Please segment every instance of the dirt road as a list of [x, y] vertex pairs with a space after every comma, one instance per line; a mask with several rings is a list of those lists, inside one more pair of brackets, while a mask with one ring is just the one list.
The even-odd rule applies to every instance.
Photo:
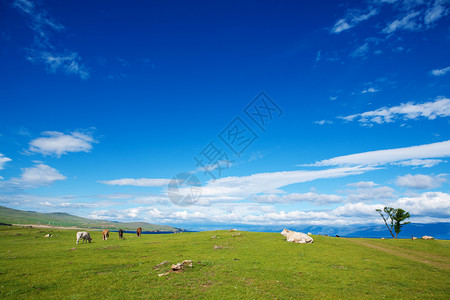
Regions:
[[390, 245], [375, 245], [369, 242], [365, 241], [361, 239], [346, 239], [352, 242], [380, 251], [399, 257], [422, 263], [441, 269], [446, 270], [450, 270], [450, 259], [444, 257], [413, 250], [406, 249]]

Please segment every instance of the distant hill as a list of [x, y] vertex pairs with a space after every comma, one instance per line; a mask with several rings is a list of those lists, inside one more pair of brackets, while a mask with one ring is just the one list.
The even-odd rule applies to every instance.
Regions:
[[172, 231], [172, 232], [185, 230], [166, 225], [159, 225], [142, 222], [115, 222], [103, 220], [88, 219], [60, 212], [48, 213], [40, 213], [32, 211], [24, 211], [0, 206], [0, 223], [13, 224], [34, 224], [49, 225], [65, 227], [75, 227], [95, 229], [112, 229], [135, 230], [139, 227], [143, 227], [143, 231]]

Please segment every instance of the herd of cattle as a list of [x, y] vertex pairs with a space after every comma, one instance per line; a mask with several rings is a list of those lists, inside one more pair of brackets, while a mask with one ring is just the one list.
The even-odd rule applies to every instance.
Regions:
[[[301, 243], [313, 243], [313, 239], [307, 234], [302, 233], [288, 230], [284, 229], [281, 233], [281, 235], [285, 236], [288, 242]], [[92, 240], [89, 233], [85, 231], [81, 231], [77, 233], [77, 237], [76, 244], [78, 244], [81, 238], [83, 243], [87, 241], [90, 243]], [[106, 241], [109, 237], [109, 230], [102, 230], [102, 239]], [[142, 233], [142, 228], [140, 227], [136, 230], [137, 237], [140, 237]], [[120, 228], [118, 232], [120, 240], [121, 238], [122, 240], [124, 231]]]
[[[82, 241], [82, 243], [89, 242], [89, 244], [92, 240], [89, 233], [85, 231], [79, 231], [81, 232], [77, 232], [76, 237], [77, 237], [76, 244], [78, 244], [81, 239]], [[102, 238], [103, 240], [107, 240], [109, 237], [109, 229], [108, 231], [107, 229], [102, 231]], [[138, 237], [140, 237], [142, 233], [142, 229], [143, 228], [139, 227], [136, 232]], [[122, 239], [123, 237], [124, 231], [121, 229], [119, 229], [118, 234], [119, 234], [119, 238]]]

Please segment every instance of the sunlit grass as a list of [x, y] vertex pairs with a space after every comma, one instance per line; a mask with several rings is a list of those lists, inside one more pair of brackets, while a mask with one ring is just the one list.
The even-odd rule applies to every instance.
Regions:
[[[346, 239], [318, 236], [314, 236], [314, 244], [297, 244], [285, 242], [283, 237], [277, 233], [242, 232], [240, 236], [232, 237], [233, 232], [223, 231], [157, 235], [143, 235], [140, 239], [131, 234], [125, 234], [125, 240], [119, 240], [117, 233], [113, 233], [107, 241], [101, 241], [101, 232], [90, 231], [94, 241], [90, 244], [75, 244], [75, 230], [55, 230], [29, 229], [14, 227], [0, 227], [0, 298], [5, 299], [42, 298], [62, 299], [109, 298], [118, 299], [149, 298], [298, 298], [302, 297], [349, 298], [416, 298], [445, 299], [450, 297], [450, 273], [447, 269], [416, 262], [360, 245]], [[410, 249], [425, 255], [438, 255], [442, 263], [450, 260], [449, 241], [373, 240], [364, 240], [376, 244]], [[168, 271], [172, 263], [181, 262], [187, 258], [194, 262], [193, 267], [181, 272], [159, 277], [158, 274]], [[163, 261], [171, 261], [159, 269], [153, 267]], [[51, 233], [55, 237], [45, 238], [45, 233]], [[214, 246], [222, 247], [215, 250]]]

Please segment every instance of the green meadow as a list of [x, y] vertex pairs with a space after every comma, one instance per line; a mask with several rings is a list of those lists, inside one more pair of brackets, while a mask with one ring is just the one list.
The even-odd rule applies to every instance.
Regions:
[[[117, 233], [112, 233], [107, 241], [102, 241], [100, 231], [90, 231], [93, 243], [76, 245], [76, 231], [5, 226], [0, 226], [0, 299], [88, 299], [92, 298], [119, 299], [195, 298], [236, 299], [337, 298], [450, 299], [450, 241], [348, 239], [313, 235], [314, 244], [301, 244], [289, 243], [278, 233], [239, 232], [219, 231], [172, 234], [147, 234], [139, 238], [131, 234], [125, 234], [125, 239], [120, 240]], [[158, 276], [169, 271], [171, 266], [184, 260], [193, 260], [193, 265], [180, 273], [170, 272], [166, 275]], [[171, 263], [157, 267], [163, 260]], [[49, 233], [54, 237], [43, 237]]]

